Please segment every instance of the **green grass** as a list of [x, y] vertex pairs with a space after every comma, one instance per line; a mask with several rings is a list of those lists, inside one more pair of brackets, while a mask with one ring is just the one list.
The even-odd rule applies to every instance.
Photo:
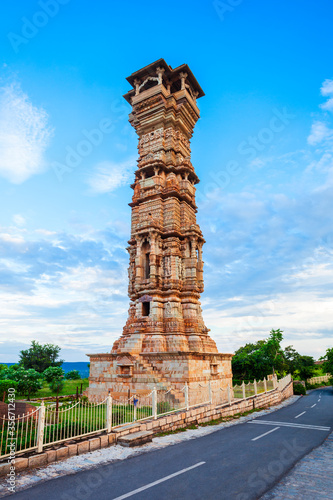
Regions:
[[[58, 395], [69, 395], [76, 394], [76, 388], [78, 387], [79, 393], [81, 388], [81, 382], [83, 392], [89, 385], [88, 377], [87, 379], [69, 380], [65, 380], [63, 390]], [[51, 391], [48, 384], [45, 382], [43, 382], [43, 387], [32, 398], [41, 398], [45, 397], [56, 396], [56, 393]]]

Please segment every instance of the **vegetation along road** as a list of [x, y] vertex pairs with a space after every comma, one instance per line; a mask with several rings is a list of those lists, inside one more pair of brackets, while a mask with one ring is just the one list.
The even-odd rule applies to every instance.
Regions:
[[202, 437], [99, 467], [95, 469], [65, 476], [42, 483], [37, 486], [15, 494], [12, 498], [26, 500], [40, 498], [51, 500], [84, 500], [88, 499], [111, 500], [120, 500], [130, 498], [134, 500], [215, 499], [242, 500], [258, 499], [286, 474], [292, 466], [315, 447], [321, 444], [329, 434], [333, 425], [333, 391], [330, 387], [312, 391], [309, 395], [301, 398], [291, 405], [263, 417], [258, 417], [246, 423], [227, 428]]

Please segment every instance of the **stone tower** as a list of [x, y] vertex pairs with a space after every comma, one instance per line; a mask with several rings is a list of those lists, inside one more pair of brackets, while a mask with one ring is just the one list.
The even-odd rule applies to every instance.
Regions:
[[91, 355], [90, 385], [87, 393], [91, 399], [102, 399], [110, 389], [114, 395], [148, 392], [154, 386], [180, 389], [185, 383], [204, 382], [210, 380], [214, 388], [224, 388], [231, 383], [231, 355], [218, 353], [217, 347], [203, 321], [199, 298], [203, 290], [203, 271], [202, 248], [205, 241], [196, 219], [195, 186], [199, 181], [191, 162], [190, 140], [199, 115], [197, 99], [205, 95], [187, 64], [173, 69], [162, 59], [132, 74], [127, 80], [133, 88], [124, 97], [132, 107], [129, 119], [139, 138], [138, 148], [139, 152], [138, 167], [133, 185], [131, 235], [128, 250], [130, 256], [129, 273], [129, 292], [130, 302], [129, 315], [121, 337], [114, 343], [111, 353]]

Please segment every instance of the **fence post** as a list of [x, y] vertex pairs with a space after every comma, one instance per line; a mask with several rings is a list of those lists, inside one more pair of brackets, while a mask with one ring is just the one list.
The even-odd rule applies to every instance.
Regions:
[[254, 380], [254, 388], [255, 396], [257, 396], [257, 382], [255, 378]]
[[209, 403], [212, 404], [212, 393], [211, 382], [210, 379], [208, 383], [209, 397]]
[[156, 419], [157, 419], [157, 391], [155, 386], [152, 392], [152, 408], [153, 418]]
[[185, 394], [185, 402], [186, 410], [189, 410], [189, 388], [187, 382], [185, 382], [185, 386], [184, 390]]
[[277, 376], [275, 375], [273, 378], [273, 389], [276, 389], [278, 386]]
[[267, 393], [267, 381], [265, 377], [264, 380], [264, 392]]
[[107, 432], [110, 433], [112, 429], [112, 399], [111, 394], [108, 394], [107, 401]]
[[231, 393], [229, 384], [228, 383], [227, 389], [227, 393], [228, 401], [229, 405], [231, 405]]
[[135, 422], [137, 419], [137, 415], [136, 396], [135, 394], [133, 397], [134, 411], [134, 413], [133, 418]]
[[43, 451], [43, 440], [44, 436], [45, 418], [45, 410], [44, 401], [42, 401], [41, 405], [38, 411], [38, 417], [37, 438], [37, 452], [40, 453]]
[[242, 387], [243, 399], [247, 398], [246, 397], [245, 390], [245, 384], [243, 380]]

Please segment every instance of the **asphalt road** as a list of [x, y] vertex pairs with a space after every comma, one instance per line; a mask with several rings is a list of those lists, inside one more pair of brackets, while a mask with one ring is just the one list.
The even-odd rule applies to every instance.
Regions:
[[214, 499], [243, 500], [258, 499], [286, 474], [292, 466], [315, 447], [321, 444], [333, 428], [333, 388], [326, 388], [313, 391], [307, 396], [301, 398], [293, 404], [263, 417], [259, 417], [249, 422], [224, 429], [208, 435], [113, 463], [41, 483], [36, 486], [13, 495], [14, 499], [39, 500], [121, 500], [129, 497], [135, 500], [209, 500]]

